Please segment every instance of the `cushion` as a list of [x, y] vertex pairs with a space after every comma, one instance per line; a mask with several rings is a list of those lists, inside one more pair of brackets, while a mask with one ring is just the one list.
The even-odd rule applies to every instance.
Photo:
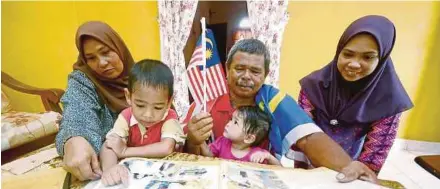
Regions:
[[59, 128], [59, 122], [61, 119], [61, 115], [56, 112], [35, 113], [19, 112], [12, 111], [7, 113], [2, 113], [1, 118], [1, 150], [3, 151], [9, 149], [31, 142], [35, 140], [58, 132]]

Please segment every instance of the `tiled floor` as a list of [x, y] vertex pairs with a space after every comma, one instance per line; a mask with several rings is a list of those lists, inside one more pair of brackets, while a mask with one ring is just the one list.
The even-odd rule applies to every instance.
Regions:
[[440, 180], [423, 169], [418, 164], [414, 162], [414, 157], [421, 155], [428, 155], [439, 154], [437, 153], [429, 153], [414, 151], [408, 151], [398, 147], [393, 146], [387, 159], [378, 177], [381, 179], [393, 180], [399, 182], [409, 189], [440, 189]]

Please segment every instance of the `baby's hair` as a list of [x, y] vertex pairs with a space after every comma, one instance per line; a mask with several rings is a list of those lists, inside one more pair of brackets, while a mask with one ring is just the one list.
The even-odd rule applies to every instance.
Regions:
[[250, 145], [255, 146], [256, 146], [260, 145], [263, 140], [267, 137], [270, 125], [270, 119], [269, 115], [260, 109], [256, 106], [242, 106], [237, 109], [239, 117], [240, 116], [242, 116], [244, 123], [244, 130], [246, 134], [254, 134], [256, 138], [255, 137], [255, 141]]
[[132, 94], [134, 90], [134, 85], [138, 82], [142, 85], [156, 88], [157, 89], [166, 89], [168, 92], [168, 98], [171, 98], [173, 95], [173, 75], [169, 67], [160, 61], [148, 59], [144, 59], [135, 64], [130, 71], [129, 76], [128, 89]]

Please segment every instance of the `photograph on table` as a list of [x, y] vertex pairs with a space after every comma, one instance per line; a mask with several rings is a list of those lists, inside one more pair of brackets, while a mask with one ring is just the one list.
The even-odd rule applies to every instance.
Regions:
[[222, 165], [222, 177], [223, 175], [222, 184], [222, 188], [235, 189], [243, 189], [247, 188], [258, 189], [289, 189], [286, 183], [281, 180], [273, 170], [267, 169], [260, 169], [256, 168], [228, 162], [224, 162]]
[[218, 164], [199, 164], [188, 162], [178, 162], [159, 160], [155, 160], [140, 158], [129, 158], [121, 161], [119, 164], [124, 165], [129, 170], [129, 183], [128, 187], [124, 187], [122, 184], [106, 187], [102, 184], [100, 180], [91, 182], [86, 185], [85, 189], [102, 189], [137, 188], [162, 189], [182, 188], [189, 189], [211, 189], [218, 188], [219, 178], [219, 173], [220, 173]]

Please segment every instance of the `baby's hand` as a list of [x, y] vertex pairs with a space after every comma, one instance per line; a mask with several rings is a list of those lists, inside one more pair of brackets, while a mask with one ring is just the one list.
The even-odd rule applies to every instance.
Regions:
[[116, 136], [110, 135], [112, 136], [108, 137], [106, 142], [105, 143], [105, 144], [107, 147], [112, 149], [118, 157], [119, 158], [123, 158], [123, 155], [127, 147], [126, 141], [121, 138], [122, 137]]
[[266, 160], [269, 159], [271, 156], [271, 154], [267, 152], [259, 151], [251, 155], [251, 162], [259, 163], [263, 163], [265, 159]]
[[102, 177], [101, 181], [103, 185], [108, 186], [119, 184], [122, 182], [126, 188], [128, 185], [128, 179], [129, 172], [128, 170], [125, 166], [117, 164], [118, 165], [115, 165], [109, 169], [104, 171]]

